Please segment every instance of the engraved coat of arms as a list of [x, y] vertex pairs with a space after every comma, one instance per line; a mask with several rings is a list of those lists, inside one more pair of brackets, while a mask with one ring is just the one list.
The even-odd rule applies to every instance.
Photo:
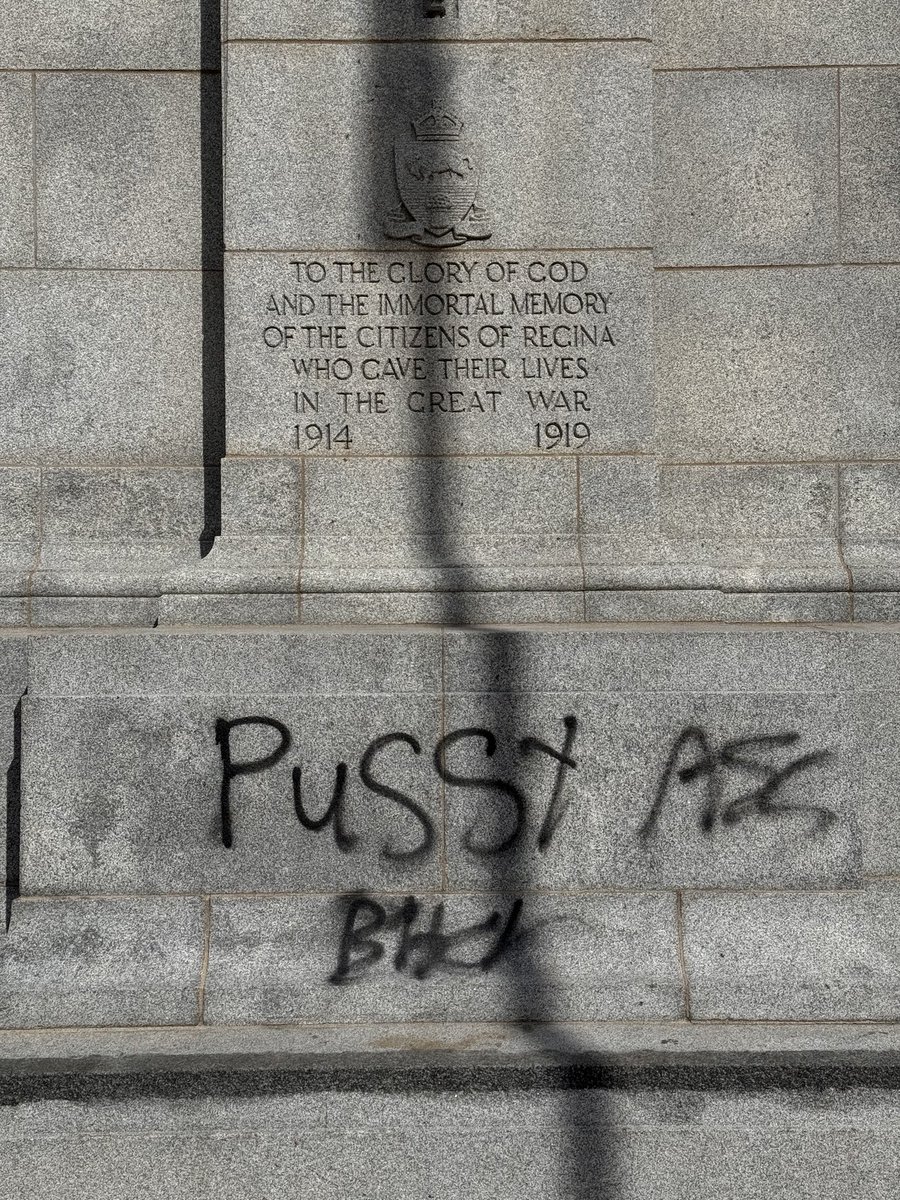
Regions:
[[411, 136], [397, 138], [394, 145], [394, 172], [402, 206], [388, 214], [384, 226], [386, 236], [395, 239], [408, 239], [425, 246], [455, 246], [470, 240], [484, 240], [492, 236], [486, 214], [478, 204], [478, 171], [472, 154], [462, 140], [463, 122], [445, 110], [435, 108], [411, 125]]

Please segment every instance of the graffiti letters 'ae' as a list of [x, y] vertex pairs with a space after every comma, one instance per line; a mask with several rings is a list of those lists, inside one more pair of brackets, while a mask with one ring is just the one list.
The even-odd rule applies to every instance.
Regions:
[[393, 239], [406, 239], [425, 246], [457, 246], [471, 240], [487, 240], [492, 234], [485, 211], [477, 204], [479, 180], [475, 158], [463, 139], [464, 121], [444, 109], [436, 106], [411, 125], [411, 134], [397, 137], [394, 144], [394, 172], [401, 205], [386, 216], [384, 227], [386, 236]]

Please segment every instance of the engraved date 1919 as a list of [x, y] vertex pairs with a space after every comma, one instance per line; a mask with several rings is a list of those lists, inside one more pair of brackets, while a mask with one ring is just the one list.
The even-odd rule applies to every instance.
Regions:
[[582, 447], [589, 441], [591, 434], [590, 427], [584, 422], [562, 422], [553, 421], [544, 423], [535, 423], [536, 449], [543, 450], [568, 449], [578, 449]]

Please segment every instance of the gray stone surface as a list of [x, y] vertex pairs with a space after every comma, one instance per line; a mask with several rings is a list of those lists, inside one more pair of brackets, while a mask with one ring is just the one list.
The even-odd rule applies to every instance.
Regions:
[[900, 208], [896, 201], [896, 180], [900, 167], [900, 68], [844, 70], [841, 79], [841, 181], [842, 245], [845, 259], [852, 261], [897, 261], [900, 257]]
[[[125, 624], [130, 619], [128, 597], [142, 597], [134, 616], [160, 593], [162, 579], [175, 568], [200, 561], [200, 536], [204, 515], [204, 481], [202, 468], [102, 468], [90, 470], [73, 467], [44, 470], [41, 556], [31, 584], [34, 596], [52, 598], [71, 596], [81, 599], [121, 599]], [[85, 616], [97, 605], [87, 602]], [[63, 605], [75, 614], [77, 606]], [[80, 617], [78, 623], [95, 623]]]
[[837, 527], [837, 473], [833, 467], [795, 466], [658, 466], [648, 459], [590, 459], [579, 466], [581, 543], [588, 589], [717, 588], [750, 591], [846, 592], [850, 581], [839, 554]]
[[[494, 252], [457, 247], [445, 261], [430, 251], [397, 246], [392, 253], [320, 254], [314, 267], [298, 268], [293, 254], [230, 254], [227, 261], [228, 387], [228, 443], [231, 454], [275, 453], [327, 457], [385, 454], [633, 452], [648, 448], [653, 434], [650, 253]], [[308, 268], [317, 281], [297, 280]], [[367, 273], [366, 282], [351, 277], [351, 271]]]
[[900, 46], [900, 15], [894, 7], [879, 0], [839, 0], [826, 7], [814, 8], [801, 0], [792, 0], [774, 7], [768, 0], [744, 0], [739, 4], [724, 4], [719, 0], [656, 0], [654, 7], [654, 38], [657, 65], [676, 67], [896, 63]]
[[[852, 886], [861, 876], [860, 825], [867, 814], [853, 771], [878, 775], [882, 747], [847, 718], [854, 705], [830, 697], [749, 695], [736, 672], [731, 694], [659, 694], [626, 687], [618, 696], [554, 691], [550, 696], [495, 694], [447, 697], [446, 731], [488, 730], [496, 740], [493, 747], [484, 732], [453, 742], [445, 752], [447, 772], [458, 782], [448, 782], [446, 803], [448, 876], [453, 888], [627, 888]], [[568, 753], [576, 765], [560, 776], [556, 754], [565, 748], [565, 716], [575, 716], [578, 727]], [[518, 823], [514, 799], [485, 783], [488, 778], [519, 789], [526, 817]], [[729, 743], [746, 739], [729, 761], [720, 759], [711, 779], [709, 755], [719, 755]], [[781, 770], [788, 776], [771, 786], [771, 807], [753, 793]], [[792, 774], [791, 764], [811, 753], [823, 756]], [[522, 749], [524, 739], [535, 739], [551, 750]], [[698, 778], [683, 780], [679, 774], [703, 763]], [[792, 744], [753, 743], [792, 734]], [[558, 827], [545, 841], [548, 825], [558, 818]], [[602, 692], [605, 683], [598, 674], [593, 687]], [[494, 852], [515, 837], [512, 847]]]
[[[465, 121], [468, 146], [480, 163], [480, 202], [492, 222], [494, 246], [646, 247], [651, 115], [650, 75], [644, 46], [585, 44], [445, 45], [438, 50], [416, 44], [376, 46], [241, 43], [229, 48], [226, 245], [231, 249], [372, 248], [384, 246], [383, 220], [398, 204], [393, 165], [393, 140], [438, 99]], [[520, 196], [536, 192], [547, 198], [545, 203], [522, 205]]]
[[530, 1025], [519, 1022], [392, 1022], [388, 1025], [346, 1025], [210, 1026], [0, 1031], [0, 1065], [4, 1078], [65, 1069], [72, 1072], [88, 1062], [96, 1073], [109, 1077], [166, 1069], [174, 1072], [201, 1071], [222, 1067], [243, 1070], [269, 1067], [275, 1061], [286, 1070], [294, 1068], [318, 1070], [320, 1079], [332, 1080], [341, 1063], [367, 1068], [376, 1080], [386, 1066], [400, 1062], [428, 1076], [436, 1061], [450, 1067], [485, 1066], [501, 1071], [511, 1065], [558, 1063], [560, 1050], [571, 1040], [595, 1060], [631, 1058], [636, 1067], [649, 1051], [663, 1070], [688, 1063], [724, 1066], [725, 1071], [753, 1060], [768, 1072], [783, 1072], [788, 1055], [801, 1063], [890, 1068], [900, 1050], [900, 1031], [895, 1023], [831, 1022], [824, 1023], [696, 1022], [678, 1021], [580, 1022], [577, 1028], [553, 1023]]
[[448, 695], [498, 692], [511, 694], [552, 693], [732, 693], [739, 691], [749, 695], [840, 695], [875, 694], [900, 690], [900, 653], [892, 632], [876, 630], [700, 629], [668, 625], [656, 630], [623, 629], [577, 629], [561, 631], [551, 637], [540, 631], [499, 631], [454, 630], [446, 632], [445, 684]]
[[498, 37], [555, 38], [650, 38], [650, 0], [562, 0], [549, 6], [541, 0], [462, 0], [448, 0], [444, 18], [423, 18], [423, 5], [414, 3], [401, 4], [391, 0], [343, 0], [339, 3], [317, 0], [229, 0], [228, 31], [230, 39], [360, 39], [401, 37], [427, 39]]
[[292, 695], [316, 697], [376, 693], [422, 696], [432, 695], [440, 689], [441, 651], [439, 636], [422, 633], [371, 631], [351, 640], [338, 634], [306, 632], [302, 636], [277, 633], [245, 634], [199, 634], [71, 635], [56, 638], [36, 637], [29, 646], [29, 695], [50, 697], [201, 696], [234, 697]]
[[900, 582], [900, 525], [900, 466], [888, 463], [848, 465], [841, 469], [841, 500], [842, 544], [844, 556], [853, 575], [855, 588], [860, 592], [896, 590]]
[[300, 619], [306, 624], [426, 624], [430, 625], [463, 624], [548, 624], [580, 621], [584, 614], [584, 595], [579, 589], [566, 591], [500, 591], [496, 592], [450, 591], [415, 592], [307, 592], [301, 597]]
[[28, 603], [29, 624], [34, 627], [48, 628], [99, 627], [125, 627], [152, 628], [159, 622], [159, 601], [153, 596], [32, 595]]
[[792, 461], [841, 457], [891, 457], [900, 431], [897, 402], [900, 354], [892, 326], [900, 275], [893, 267], [821, 268], [795, 270], [666, 272], [657, 277], [656, 340], [660, 450], [669, 458], [688, 461], [767, 460]]
[[838, 185], [837, 71], [660, 72], [654, 79], [654, 107], [656, 262], [665, 265], [728, 265], [833, 262], [839, 258]]
[[[0, 33], [0, 68], [63, 70], [86, 69], [196, 69], [201, 65], [201, 23], [210, 7], [205, 0], [85, 0], [61, 4], [56, 0], [8, 0]], [[202, 57], [205, 66], [218, 66], [213, 46]]]
[[90, 1194], [98, 1200], [121, 1200], [123, 1177], [176, 1200], [238, 1200], [262, 1187], [272, 1200], [293, 1200], [300, 1180], [310, 1186], [299, 1193], [331, 1200], [350, 1194], [380, 1200], [402, 1196], [454, 1200], [465, 1178], [467, 1194], [479, 1200], [510, 1200], [533, 1191], [549, 1200], [567, 1200], [580, 1189], [618, 1200], [712, 1200], [725, 1194], [740, 1200], [791, 1200], [808, 1195], [834, 1200], [850, 1194], [868, 1200], [889, 1196], [896, 1174], [897, 1101], [873, 1088], [814, 1096], [786, 1089], [745, 1096], [728, 1091], [676, 1089], [622, 1094], [606, 1090], [555, 1091], [543, 1089], [393, 1094], [342, 1092], [336, 1086], [314, 1095], [260, 1095], [237, 1101], [202, 1098], [114, 1100], [101, 1104], [22, 1104], [2, 1110], [4, 1199], [37, 1190], [50, 1200]]
[[168, 594], [161, 596], [159, 603], [159, 624], [164, 626], [191, 625], [216, 626], [280, 626], [296, 624], [298, 617], [299, 597], [291, 591], [281, 594], [269, 594], [262, 592], [212, 595]]
[[[356, 695], [337, 678], [327, 693], [304, 698], [274, 695], [102, 698], [26, 700], [27, 744], [23, 774], [22, 835], [23, 890], [27, 893], [271, 892], [368, 888], [435, 887], [439, 882], [441, 787], [430, 758], [440, 734], [439, 696], [386, 694], [380, 680]], [[261, 717], [281, 722], [291, 734], [292, 746], [270, 769], [233, 779], [229, 790], [233, 846], [225, 847], [220, 812], [223, 770], [221, 749], [216, 740], [217, 721]], [[339, 848], [331, 822], [318, 832], [303, 827], [296, 816], [292, 770], [300, 767], [301, 798], [310, 819], [322, 818], [332, 802], [340, 762], [347, 764], [342, 824], [351, 843]], [[231, 729], [229, 743], [234, 763], [263, 761], [281, 746], [281, 733], [266, 725]], [[367, 747], [395, 731], [405, 737], [370, 752], [371, 788], [363, 783]], [[401, 793], [400, 801], [377, 792], [377, 786]], [[304, 690], [299, 678], [291, 691]]]
[[6, 462], [103, 463], [141, 462], [198, 463], [201, 459], [201, 291], [199, 274], [152, 272], [17, 271], [0, 272], [0, 321], [7, 332], [5, 352], [0, 367], [0, 416]]
[[0, 72], [0, 266], [14, 267], [30, 265], [34, 262], [34, 198], [32, 152], [34, 130], [33, 121], [32, 78], [26, 74]]
[[43, 535], [46, 543], [80, 540], [92, 542], [121, 539], [128, 542], [169, 537], [198, 540], [202, 524], [203, 494], [203, 471], [199, 468], [136, 467], [83, 469], [49, 467], [43, 471]]
[[6, 1029], [51, 1026], [186, 1024], [197, 1020], [202, 943], [202, 908], [200, 900], [177, 896], [139, 899], [65, 899], [54, 901], [15, 901], [8, 935], [0, 957], [0, 1022]]
[[198, 559], [196, 553], [190, 558], [184, 557], [179, 567], [169, 564], [170, 568], [161, 580], [161, 588], [164, 593], [175, 597], [182, 596], [227, 595], [240, 596], [288, 594], [295, 596], [298, 590], [301, 552], [300, 536], [270, 536], [258, 533], [245, 536], [219, 537], [206, 556]]
[[197, 74], [108, 72], [40, 75], [36, 92], [36, 158], [38, 262], [41, 266], [111, 268], [198, 268], [201, 260], [200, 78]]
[[591, 590], [593, 570], [587, 566], [588, 589], [585, 595], [585, 618], [591, 622], [610, 622], [629, 621], [646, 622], [673, 621], [747, 623], [818, 623], [850, 620], [852, 603], [850, 592], [789, 592], [727, 591], [713, 588], [693, 589], [628, 590], [624, 589]]
[[897, 1020], [900, 959], [896, 936], [900, 897], [896, 892], [869, 891], [843, 894], [827, 893], [736, 896], [686, 896], [684, 907], [685, 952], [691, 992], [691, 1010], [695, 1019], [824, 1020]]
[[[575, 1019], [676, 1017], [681, 1011], [681, 986], [675, 949], [674, 898], [668, 895], [527, 898], [522, 909], [520, 931], [491, 970], [431, 965], [441, 946], [422, 941], [410, 945], [407, 967], [398, 969], [394, 961], [397, 932], [385, 932], [385, 955], [367, 971], [339, 985], [328, 981], [338, 966], [338, 949], [347, 904], [328, 897], [214, 900], [205, 1017], [209, 1023], [281, 1023], [287, 1021], [360, 1021], [449, 1019], [538, 1017]], [[513, 896], [423, 896], [413, 934], [429, 928], [435, 904], [445, 903], [443, 933], [448, 935], [484, 921], [495, 911], [505, 924], [513, 902]], [[481, 932], [444, 947], [450, 958], [475, 963], [493, 950], [496, 934]], [[402, 895], [372, 897], [394, 916], [404, 900]]]
[[26, 594], [29, 573], [36, 564], [40, 538], [41, 512], [41, 488], [40, 473], [36, 470], [0, 467], [0, 593], [13, 596]]
[[305, 533], [302, 581], [304, 592], [449, 590], [472, 591], [573, 589], [581, 586], [581, 568], [578, 560], [575, 462], [556, 457], [519, 459], [508, 457], [372, 459], [357, 461], [317, 459], [306, 463]]
[[222, 494], [223, 530], [227, 537], [262, 535], [270, 537], [299, 537], [302, 530], [302, 467], [300, 463], [283, 458], [263, 459], [241, 459], [230, 457], [222, 462]]

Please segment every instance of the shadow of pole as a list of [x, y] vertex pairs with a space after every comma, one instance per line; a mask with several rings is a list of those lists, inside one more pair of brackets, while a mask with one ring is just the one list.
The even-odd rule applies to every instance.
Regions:
[[[612, 1180], [609, 1097], [595, 1068], [586, 1069], [586, 1054], [571, 1026], [550, 1023], [558, 1011], [559, 983], [550, 974], [534, 938], [522, 938], [516, 948], [515, 969], [506, 966], [507, 1019], [522, 1026], [540, 1056], [552, 1059], [563, 1142], [559, 1196], [572, 1200], [615, 1200], [616, 1187]], [[444, 44], [431, 38], [390, 43], [391, 23], [383, 21], [389, 0], [370, 0], [370, 40], [365, 50], [364, 102], [370, 107], [367, 177], [367, 246], [385, 248], [383, 223], [387, 210], [399, 201], [392, 176], [393, 131], [436, 108], [444, 108], [467, 122], [478, 98], [458, 95], [453, 64], [470, 51], [465, 43]], [[471, 598], [484, 584], [465, 562], [465, 540], [452, 514], [459, 512], [459, 472], [465, 467], [455, 440], [453, 422], [468, 418], [442, 413], [420, 414], [405, 414], [408, 448], [398, 448], [397, 471], [411, 470], [417, 483], [416, 513], [410, 513], [410, 526], [421, 512], [428, 514], [425, 553], [437, 596], [441, 626], [470, 626], [475, 616]], [[497, 681], [495, 689], [485, 698], [487, 723], [496, 734], [498, 746], [513, 746], [535, 730], [527, 730], [517, 657], [523, 648], [514, 633], [486, 630], [472, 641], [475, 672]], [[534, 887], [530, 845], [537, 829], [524, 829], [509, 850], [490, 860], [485, 890], [524, 897], [524, 924]], [[397, 241], [397, 256], [438, 262], [475, 253], [490, 258], [483, 241], [446, 249]], [[427, 0], [390, 0], [414, 8], [422, 25], [451, 19], [458, 5]], [[442, 385], [438, 360], [446, 351], [422, 351], [427, 360], [427, 379], [421, 386]], [[440, 284], [423, 286], [420, 296], [439, 296], [449, 289]], [[483, 120], [490, 120], [489, 102], [481, 98]]]

